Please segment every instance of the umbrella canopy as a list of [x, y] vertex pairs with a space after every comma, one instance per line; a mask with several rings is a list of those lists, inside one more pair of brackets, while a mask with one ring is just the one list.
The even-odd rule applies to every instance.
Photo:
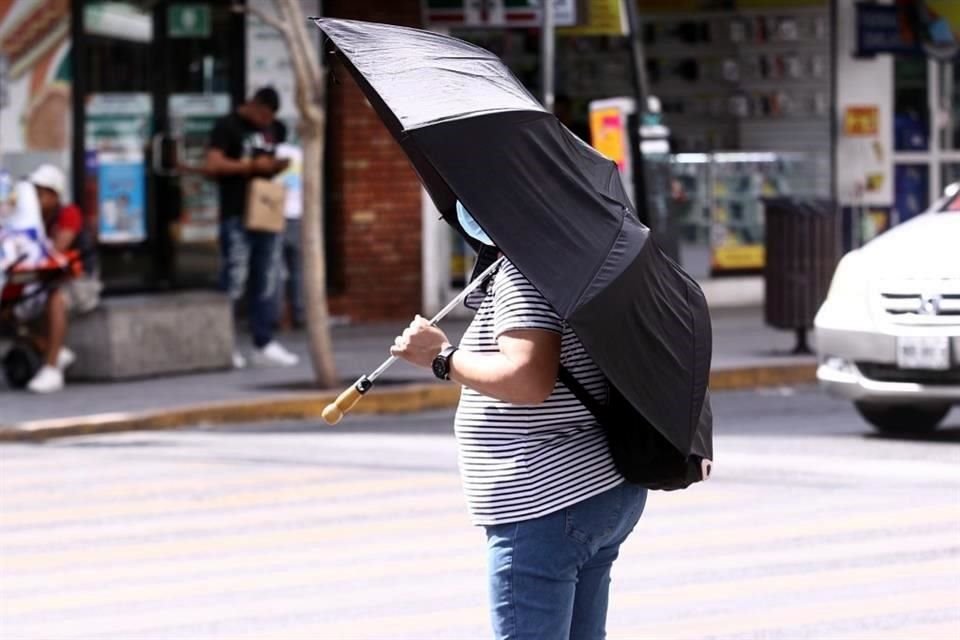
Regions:
[[493, 53], [452, 37], [404, 27], [327, 18], [316, 20], [372, 105], [405, 152], [440, 213], [457, 229], [455, 202], [459, 199], [500, 249], [569, 323], [591, 356], [628, 402], [682, 453], [711, 458], [712, 427], [707, 392], [711, 347], [711, 328], [705, 300], [697, 284], [657, 249], [626, 195], [615, 164], [575, 136], [537, 102]]

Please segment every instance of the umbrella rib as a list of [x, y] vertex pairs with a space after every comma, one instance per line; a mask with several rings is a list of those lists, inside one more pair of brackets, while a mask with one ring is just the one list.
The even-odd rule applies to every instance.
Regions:
[[574, 304], [572, 305], [570, 313], [579, 308], [584, 301], [583, 299], [595, 281], [600, 270], [606, 262], [613, 247], [622, 234], [624, 224], [626, 217], [626, 209], [621, 207], [621, 215], [619, 225], [617, 230], [596, 266], [592, 269], [592, 273], [589, 281], [584, 286], [579, 293]]

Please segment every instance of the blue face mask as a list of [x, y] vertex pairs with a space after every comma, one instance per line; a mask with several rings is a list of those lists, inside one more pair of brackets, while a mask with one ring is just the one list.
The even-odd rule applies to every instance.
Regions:
[[472, 216], [458, 200], [456, 203], [456, 207], [458, 222], [468, 236], [486, 245], [495, 246], [493, 242], [475, 220]]

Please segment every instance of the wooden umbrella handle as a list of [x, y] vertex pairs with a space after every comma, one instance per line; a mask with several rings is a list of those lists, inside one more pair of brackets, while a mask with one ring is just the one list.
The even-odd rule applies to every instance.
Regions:
[[336, 400], [325, 408], [322, 413], [322, 417], [327, 424], [331, 425], [335, 425], [340, 422], [344, 415], [350, 411], [357, 403], [363, 395], [355, 385], [350, 387], [338, 396]]

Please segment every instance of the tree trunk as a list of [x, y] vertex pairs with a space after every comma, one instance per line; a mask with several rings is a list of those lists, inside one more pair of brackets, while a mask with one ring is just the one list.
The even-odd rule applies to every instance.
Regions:
[[305, 18], [297, 0], [273, 0], [277, 15], [272, 17], [253, 5], [239, 6], [235, 10], [253, 13], [278, 30], [285, 39], [296, 81], [295, 98], [300, 122], [299, 129], [303, 154], [302, 181], [303, 212], [301, 231], [301, 246], [306, 319], [311, 361], [317, 383], [322, 389], [338, 385], [329, 321], [324, 234], [324, 159], [326, 111], [326, 74], [306, 32], [306, 28], [314, 28]]
[[324, 240], [324, 206], [323, 202], [325, 117], [325, 109], [318, 105], [311, 112], [311, 121], [302, 123], [304, 216], [302, 221], [301, 238], [303, 281], [306, 309], [306, 318], [311, 360], [318, 385], [325, 389], [338, 384], [329, 323], [329, 315], [326, 291], [326, 262]]

